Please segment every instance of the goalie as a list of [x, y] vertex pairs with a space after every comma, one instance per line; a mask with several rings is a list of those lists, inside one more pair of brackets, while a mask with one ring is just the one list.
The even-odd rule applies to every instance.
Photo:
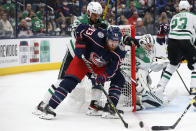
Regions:
[[[136, 110], [140, 110], [151, 107], [157, 107], [161, 106], [167, 102], [168, 101], [164, 101], [164, 96], [156, 96], [152, 91], [151, 93], [152, 87], [151, 88], [152, 81], [149, 74], [150, 74], [151, 71], [153, 71], [157, 72], [161, 70], [165, 67], [166, 67], [169, 62], [168, 60], [158, 59], [155, 56], [155, 50], [154, 46], [155, 42], [154, 38], [149, 34], [145, 34], [147, 35], [143, 35], [139, 41], [139, 43], [136, 42], [138, 41], [134, 41], [137, 47], [135, 51], [136, 57], [136, 95], [137, 95], [136, 99], [137, 99], [136, 105]], [[131, 42], [132, 38], [125, 36], [124, 39], [124, 43], [126, 44], [126, 42]], [[125, 38], [125, 37], [127, 37], [127, 41]]]

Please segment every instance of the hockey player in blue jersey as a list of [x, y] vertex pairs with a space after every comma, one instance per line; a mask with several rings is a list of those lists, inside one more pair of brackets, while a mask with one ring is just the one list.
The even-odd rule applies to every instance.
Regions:
[[[36, 115], [40, 115], [41, 112], [39, 111], [41, 110], [45, 107], [53, 93], [54, 93], [59, 84], [64, 77], [66, 71], [70, 63], [75, 55], [74, 51], [75, 45], [75, 38], [74, 34], [75, 30], [79, 24], [83, 24], [85, 23], [97, 28], [104, 28], [104, 29], [108, 28], [108, 24], [104, 21], [102, 21], [100, 16], [102, 15], [102, 7], [99, 2], [95, 2], [93, 1], [89, 3], [87, 7], [87, 14], [81, 17], [81, 16], [79, 17], [75, 20], [74, 21], [72, 25], [72, 38], [69, 43], [70, 44], [66, 44], [68, 50], [67, 50], [63, 60], [62, 63], [56, 83], [52, 84], [46, 92], [43, 98], [36, 107], [34, 111], [32, 113]], [[90, 102], [89, 108], [96, 110], [102, 110], [103, 108], [99, 103], [96, 98], [97, 94], [101, 94], [102, 92], [99, 88], [99, 86], [97, 86], [93, 83], [95, 83], [94, 79], [91, 79], [90, 72], [87, 76], [92, 82], [92, 92], [91, 90], [92, 97], [91, 104]], [[85, 81], [85, 79], [83, 83], [81, 82], [80, 86], [84, 85]], [[92, 107], [94, 108], [91, 108]]]
[[[84, 77], [89, 71], [82, 58], [83, 54], [88, 61], [90, 65], [94, 71], [97, 75], [96, 82], [103, 85], [106, 80], [111, 80], [109, 91], [109, 96], [115, 106], [117, 105], [119, 98], [121, 94], [121, 89], [126, 81], [120, 71], [119, 67], [122, 61], [125, 56], [126, 52], [120, 42], [122, 35], [120, 29], [117, 27], [113, 27], [111, 26], [108, 30], [98, 29], [88, 26], [90, 25], [82, 24], [77, 27], [75, 34], [76, 38], [75, 56], [69, 66], [66, 72], [65, 78], [60, 82], [59, 86], [54, 93], [49, 101], [48, 105], [44, 109], [40, 118], [45, 119], [52, 119], [57, 115], [53, 110], [57, 108], [57, 107], [76, 86]], [[116, 115], [115, 113], [108, 103], [106, 103], [103, 111], [105, 117], [110, 116], [115, 117]]]

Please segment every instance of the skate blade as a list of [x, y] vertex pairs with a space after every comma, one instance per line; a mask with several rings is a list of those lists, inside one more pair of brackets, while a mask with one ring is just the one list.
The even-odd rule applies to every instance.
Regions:
[[55, 116], [48, 114], [43, 113], [38, 117], [41, 119], [47, 120], [51, 120], [55, 118]]
[[119, 118], [116, 114], [114, 115], [107, 112], [103, 112], [102, 116], [101, 117], [105, 119], [119, 119]]
[[91, 116], [102, 116], [102, 113], [104, 112], [101, 111], [89, 110], [86, 112], [86, 115]]

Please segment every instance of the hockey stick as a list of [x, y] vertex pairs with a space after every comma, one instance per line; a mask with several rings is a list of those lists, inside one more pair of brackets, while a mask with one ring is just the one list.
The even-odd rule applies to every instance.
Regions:
[[[113, 103], [109, 97], [107, 93], [102, 85], [98, 85], [102, 88], [101, 89], [107, 98], [108, 101], [110, 105], [115, 112], [123, 123], [126, 128], [128, 128], [128, 123], [125, 122], [123, 118], [119, 113]], [[83, 59], [86, 65], [92, 74], [95, 79], [96, 77], [96, 75], [93, 70], [84, 56], [85, 55], [82, 55], [82, 59]]]
[[107, 5], [105, 6], [103, 18], [101, 19], [105, 20], [105, 18], [107, 11], [110, 0], [107, 0]]
[[184, 85], [184, 86], [189, 94], [190, 95], [191, 94], [187, 87], [180, 74], [177, 69], [176, 71], [181, 80]]
[[191, 106], [196, 100], [196, 96], [195, 96], [187, 107], [183, 113], [172, 126], [152, 126], [152, 130], [166, 130], [175, 129], [175, 128], [185, 114]]

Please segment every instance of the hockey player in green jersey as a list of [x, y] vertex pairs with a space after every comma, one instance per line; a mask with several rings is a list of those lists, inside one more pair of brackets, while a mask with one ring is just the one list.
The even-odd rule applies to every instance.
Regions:
[[[41, 112], [40, 112], [49, 100], [56, 89], [59, 85], [60, 81], [64, 78], [65, 73], [70, 63], [75, 55], [74, 51], [75, 47], [75, 39], [74, 32], [76, 28], [79, 24], [85, 24], [83, 23], [89, 24], [97, 28], [107, 28], [108, 24], [107, 26], [106, 22], [102, 21], [100, 17], [101, 16], [103, 11], [102, 6], [98, 3], [100, 2], [90, 2], [87, 7], [87, 14], [82, 17], [79, 17], [75, 20], [74, 21], [72, 27], [72, 37], [69, 44], [67, 44], [67, 50], [63, 60], [62, 63], [59, 73], [57, 82], [56, 83], [51, 85], [51, 86], [48, 90], [44, 96], [44, 97], [41, 102], [37, 105], [35, 111], [32, 113], [39, 116]], [[98, 108], [95, 110], [99, 109], [102, 109], [102, 107], [97, 103], [96, 98], [92, 98], [92, 101], [90, 105], [91, 106]], [[102, 91], [96, 91], [100, 89], [93, 89], [92, 94], [96, 93], [96, 92], [100, 93]], [[97, 95], [93, 95], [91, 96], [95, 96]]]
[[170, 30], [168, 38], [168, 58], [170, 62], [163, 73], [162, 77], [158, 83], [157, 87], [154, 90], [155, 93], [159, 95], [163, 95], [165, 88], [171, 77], [178, 67], [182, 58], [185, 58], [188, 62], [188, 68], [192, 71], [191, 75], [190, 92], [191, 94], [196, 95], [196, 48], [194, 44], [196, 33], [195, 35], [196, 29], [196, 15], [189, 12], [191, 6], [190, 6], [189, 2], [185, 0], [181, 0], [179, 4], [179, 8], [180, 12], [172, 17], [170, 25]]
[[135, 50], [136, 58], [136, 85], [137, 103], [136, 101], [137, 107], [136, 105], [136, 110], [146, 109], [147, 108], [158, 107], [163, 105], [168, 102], [166, 101], [168, 100], [162, 99], [162, 97], [157, 95], [152, 92], [152, 85], [151, 87], [152, 81], [149, 74], [150, 71], [158, 72], [159, 71], [166, 67], [169, 62], [166, 60], [156, 58], [155, 53], [155, 41], [153, 37], [149, 34], [145, 34], [147, 35], [143, 35], [139, 41], [139, 43], [136, 43], [137, 47]]

